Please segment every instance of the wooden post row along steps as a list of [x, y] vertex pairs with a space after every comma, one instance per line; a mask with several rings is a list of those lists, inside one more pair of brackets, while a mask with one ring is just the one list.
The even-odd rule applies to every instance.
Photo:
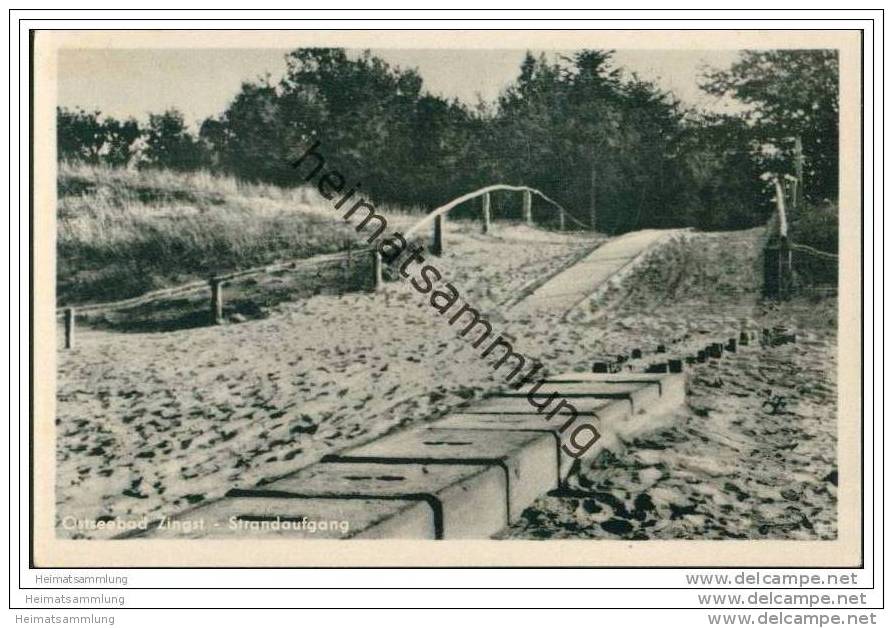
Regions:
[[[489, 538], [517, 519], [534, 500], [562, 484], [582, 446], [593, 436], [591, 432], [679, 407], [685, 399], [684, 374], [627, 374], [569, 373], [544, 380], [531, 389], [507, 390], [430, 424], [381, 437], [369, 443], [324, 457], [320, 462], [262, 486], [232, 489], [225, 497], [179, 515], [158, 526], [125, 535], [161, 538], [238, 538], [247, 535], [294, 538], [391, 538], [430, 539]], [[546, 400], [566, 399], [577, 410], [577, 416], [556, 402], [540, 413], [527, 396], [546, 407]], [[335, 525], [320, 530], [315, 521], [346, 522], [347, 530]]]

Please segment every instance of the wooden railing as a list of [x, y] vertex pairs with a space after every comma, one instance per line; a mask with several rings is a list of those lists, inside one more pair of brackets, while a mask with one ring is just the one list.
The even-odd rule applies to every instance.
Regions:
[[802, 211], [802, 189], [799, 178], [789, 175], [773, 177], [776, 206], [768, 225], [766, 246], [764, 253], [764, 291], [767, 297], [785, 299], [791, 294], [794, 282], [793, 259], [793, 251], [829, 262], [836, 263], [839, 255], [815, 249], [807, 245], [792, 243], [789, 236], [790, 215], [787, 199], [790, 198], [793, 204], [801, 204], [796, 208]]
[[773, 180], [775, 191], [776, 208], [770, 220], [768, 228], [766, 247], [764, 253], [764, 291], [767, 296], [773, 298], [784, 298], [789, 292], [792, 276], [791, 253], [788, 240], [788, 221], [784, 185], [782, 179], [776, 176]]
[[433, 226], [432, 245], [432, 251], [436, 254], [441, 254], [443, 250], [444, 222], [446, 215], [453, 209], [462, 204], [480, 197], [482, 201], [482, 232], [486, 234], [490, 229], [491, 211], [491, 193], [501, 191], [522, 192], [522, 220], [529, 225], [533, 225], [532, 199], [534, 195], [544, 200], [558, 211], [559, 230], [565, 230], [568, 220], [585, 229], [589, 228], [570, 214], [557, 202], [537, 189], [526, 186], [519, 186], [504, 184], [494, 184], [468, 193], [454, 199], [430, 212], [422, 219], [410, 228], [405, 234], [407, 238], [418, 233], [427, 226]]
[[228, 282], [260, 275], [286, 271], [302, 272], [328, 265], [346, 264], [350, 266], [352, 260], [361, 260], [366, 257], [371, 258], [368, 266], [372, 272], [371, 285], [373, 290], [379, 287], [381, 279], [380, 257], [371, 248], [363, 248], [293, 260], [289, 260], [213, 276], [206, 280], [192, 282], [169, 288], [152, 291], [135, 297], [114, 301], [65, 307], [56, 309], [56, 317], [64, 317], [65, 348], [71, 348], [74, 344], [76, 315], [86, 315], [137, 307], [160, 300], [189, 295], [207, 290], [210, 294], [210, 323], [220, 324], [224, 321], [223, 313], [224, 299], [223, 288]]

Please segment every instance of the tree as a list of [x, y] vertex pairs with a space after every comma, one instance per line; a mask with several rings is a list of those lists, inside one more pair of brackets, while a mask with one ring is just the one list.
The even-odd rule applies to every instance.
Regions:
[[57, 108], [57, 133], [58, 159], [63, 160], [84, 161], [90, 163], [99, 163], [106, 140], [105, 128], [99, 119], [100, 111], [89, 112], [79, 109], [72, 111], [65, 108]]
[[753, 128], [756, 135], [765, 143], [774, 147], [781, 158], [766, 158], [767, 165], [772, 169], [793, 174], [793, 138], [799, 136], [802, 140], [806, 166], [804, 187], [807, 197], [816, 202], [824, 198], [836, 199], [838, 191], [839, 107], [839, 72], [837, 50], [770, 50], [766, 51], [744, 51], [740, 60], [724, 71], [715, 70], [706, 74], [702, 88], [713, 95], [730, 96], [751, 107], [742, 116]]
[[255, 82], [244, 82], [239, 92], [218, 120], [208, 119], [201, 125], [200, 138], [209, 145], [217, 156], [219, 165], [226, 171], [249, 181], [268, 181], [283, 185], [294, 181], [294, 174], [288, 166], [288, 157], [290, 130], [283, 118], [281, 102], [275, 87], [266, 80]]
[[100, 120], [100, 111], [89, 112], [79, 109], [71, 111], [65, 108], [57, 108], [57, 136], [58, 158], [62, 160], [81, 161], [94, 164], [103, 163], [118, 167], [126, 167], [135, 155], [134, 147], [141, 134], [138, 123], [131, 118], [121, 122], [110, 116]]
[[109, 117], [105, 122], [104, 128], [106, 140], [104, 161], [114, 167], [127, 167], [135, 156], [135, 144], [142, 134], [140, 127], [136, 120], [130, 119], [121, 122]]
[[161, 114], [150, 114], [149, 123], [145, 133], [146, 145], [144, 153], [144, 165], [151, 167], [164, 168], [175, 170], [195, 170], [206, 164], [200, 143], [194, 138], [185, 125], [182, 113], [175, 109], [171, 109]]
[[410, 145], [410, 158], [414, 164], [404, 176], [409, 186], [407, 200], [414, 204], [439, 203], [447, 201], [459, 190], [467, 191], [481, 185], [477, 169], [482, 165], [472, 153], [476, 150], [478, 139], [475, 134], [478, 128], [469, 110], [456, 100], [450, 102], [436, 96], [424, 95], [417, 102], [411, 120], [412, 127], [409, 131]]
[[617, 232], [649, 226], [671, 226], [683, 224], [685, 209], [680, 206], [681, 170], [677, 166], [678, 139], [683, 131], [683, 116], [678, 103], [651, 83], [623, 75], [613, 64], [613, 52], [604, 50], [584, 50], [554, 62], [527, 53], [518, 78], [500, 97], [496, 123], [500, 146], [499, 170], [507, 177], [542, 189], [574, 211], [576, 218], [604, 231]]
[[[134, 121], [99, 120], [99, 113], [59, 110], [59, 158], [128, 165], [138, 138], [143, 146], [140, 165], [181, 170], [211, 167], [245, 180], [300, 186], [304, 179], [290, 164], [318, 139], [328, 168], [336, 168], [368, 199], [430, 208], [483, 185], [498, 182], [534, 186], [559, 202], [579, 221], [606, 232], [616, 233], [646, 227], [697, 226], [708, 229], [749, 227], [765, 220], [768, 201], [759, 176], [774, 163], [761, 151], [771, 142], [784, 149], [786, 137], [799, 133], [806, 148], [812, 192], [819, 193], [820, 184], [836, 190], [836, 56], [810, 51], [749, 53], [728, 71], [711, 73], [706, 89], [740, 98], [751, 107], [745, 116], [711, 116], [689, 111], [655, 84], [617, 69], [611, 50], [585, 50], [554, 58], [526, 53], [515, 81], [492, 103], [465, 104], [425, 92], [418, 70], [394, 67], [367, 51], [355, 56], [342, 49], [304, 48], [287, 53], [285, 76], [276, 83], [268, 76], [245, 82], [222, 114], [204, 120], [196, 138], [176, 109], [152, 116], [143, 132]], [[519, 216], [519, 194], [494, 194], [494, 211], [507, 210]], [[538, 224], [547, 216], [536, 205], [533, 213]]]
[[681, 204], [688, 209], [687, 224], [709, 230], [746, 228], [766, 223], [772, 210], [772, 204], [760, 175], [764, 172], [762, 161], [756, 158], [758, 146], [751, 129], [741, 117], [716, 114], [691, 113], [686, 121], [686, 130], [681, 139], [678, 164], [682, 173], [681, 180], [687, 182], [687, 188], [682, 191]]
[[603, 179], [616, 177], [617, 172], [612, 172], [612, 164], [616, 163], [612, 156], [621, 144], [620, 138], [622, 130], [622, 89], [620, 72], [611, 65], [613, 51], [585, 50], [575, 54], [572, 59], [575, 70], [571, 76], [571, 88], [569, 120], [576, 128], [575, 135], [585, 141], [572, 145], [580, 152], [579, 159], [585, 166], [581, 173], [584, 181], [588, 181], [588, 192], [589, 224], [593, 229], [598, 226], [600, 188], [604, 189]]
[[[411, 194], [412, 172], [416, 166], [412, 154], [412, 127], [417, 102], [421, 95], [422, 79], [415, 70], [404, 70], [390, 65], [366, 51], [352, 60], [343, 49], [304, 48], [289, 53], [286, 58], [287, 71], [278, 88], [283, 110], [283, 119], [300, 133], [320, 138], [327, 152], [332, 155], [340, 171], [363, 183], [363, 189], [371, 198], [400, 200]], [[306, 147], [296, 143], [292, 149], [297, 156]]]

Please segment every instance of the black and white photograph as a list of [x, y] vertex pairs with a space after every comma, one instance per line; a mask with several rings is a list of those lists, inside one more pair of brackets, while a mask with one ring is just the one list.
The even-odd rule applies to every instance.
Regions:
[[[44, 564], [92, 565], [94, 546], [127, 553], [126, 566], [186, 562], [190, 544], [206, 541], [279, 548], [256, 566], [343, 563], [352, 543], [362, 548], [363, 564], [624, 564], [624, 553], [686, 563], [685, 541], [698, 541], [701, 565], [735, 547], [737, 564], [858, 561], [861, 498], [859, 388], [860, 294], [859, 95], [842, 87], [859, 81], [859, 34], [813, 32], [771, 37], [758, 32], [661, 37], [620, 32], [454, 39], [447, 33], [385, 33], [352, 41], [344, 34], [175, 33], [110, 31], [101, 33], [35, 34], [36, 97], [43, 98], [41, 189], [34, 217], [48, 288], [45, 335], [46, 400], [35, 415], [34, 445], [43, 452], [37, 513], [48, 534]], [[485, 547], [432, 542], [396, 559], [383, 541], [489, 541]], [[256, 565], [244, 552], [230, 560], [222, 553], [195, 563]]]

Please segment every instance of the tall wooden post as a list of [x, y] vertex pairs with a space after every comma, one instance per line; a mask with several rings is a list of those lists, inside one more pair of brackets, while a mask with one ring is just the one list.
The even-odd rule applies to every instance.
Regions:
[[64, 312], [64, 321], [65, 343], [64, 345], [65, 349], [70, 349], [74, 347], [75, 339], [75, 308], [66, 308]]
[[777, 229], [778, 246], [766, 246], [764, 262], [764, 286], [767, 296], [783, 299], [787, 296], [792, 282], [792, 256], [788, 238], [788, 225], [785, 196], [785, 186], [782, 180], [776, 176], [774, 180], [776, 195], [778, 225]]
[[778, 251], [777, 247], [767, 246], [764, 251], [763, 285], [765, 297], [773, 298], [778, 298]]
[[379, 291], [383, 284], [383, 279], [382, 260], [381, 253], [377, 250], [373, 250], [372, 255], [373, 281], [373, 291]]
[[565, 213], [563, 209], [559, 209], [559, 230], [564, 232], [565, 228]]
[[209, 282], [211, 290], [211, 322], [218, 325], [223, 323], [223, 301], [222, 282], [215, 278], [211, 278]]
[[489, 192], [483, 195], [482, 200], [482, 233], [485, 234], [489, 233], [490, 227], [490, 211], [491, 205]]
[[591, 149], [591, 158], [592, 160], [590, 172], [590, 226], [592, 230], [596, 230], [597, 221], [596, 220], [596, 182], [597, 184], [594, 151], [594, 145]]
[[788, 239], [785, 235], [780, 238], [778, 253], [778, 278], [779, 298], [786, 298], [790, 293], [793, 273], [792, 270], [792, 252], [789, 245]]
[[444, 218], [443, 214], [441, 214], [437, 216], [436, 215], [433, 230], [433, 240], [431, 250], [433, 254], [438, 256], [442, 255], [444, 248]]
[[339, 294], [343, 294], [349, 291], [351, 282], [352, 251], [353, 245], [352, 241], [348, 241], [347, 246], [347, 252], [344, 263], [342, 267], [342, 275], [341, 284], [339, 287]]
[[803, 156], [802, 141], [800, 136], [796, 136], [794, 145], [795, 159], [795, 174], [797, 181], [793, 203], [795, 209], [801, 210], [804, 198], [803, 163]]
[[524, 222], [529, 225], [533, 225], [532, 212], [532, 196], [530, 191], [526, 190], [523, 193], [523, 199], [522, 214]]

